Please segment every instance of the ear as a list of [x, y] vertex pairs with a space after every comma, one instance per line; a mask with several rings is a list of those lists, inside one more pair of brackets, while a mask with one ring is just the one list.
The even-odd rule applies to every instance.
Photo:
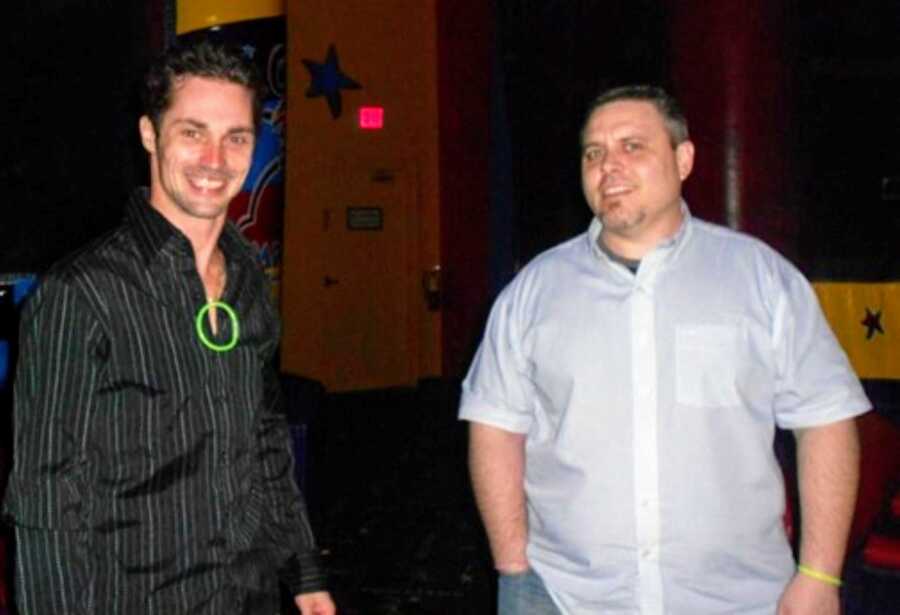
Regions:
[[148, 153], [155, 154], [156, 152], [156, 140], [157, 138], [156, 131], [151, 120], [147, 115], [143, 115], [139, 120], [139, 129], [142, 145]]
[[690, 141], [684, 141], [677, 146], [675, 151], [676, 155], [676, 160], [679, 172], [679, 178], [683, 181], [689, 176], [693, 168], [694, 156], [694, 144]]

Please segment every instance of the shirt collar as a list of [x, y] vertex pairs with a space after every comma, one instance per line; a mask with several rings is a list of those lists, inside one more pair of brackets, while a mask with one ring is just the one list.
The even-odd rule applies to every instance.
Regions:
[[[145, 264], [148, 265], [166, 251], [186, 256], [193, 256], [191, 244], [186, 236], [151, 205], [149, 201], [149, 190], [144, 186], [134, 191], [126, 206], [125, 214], [126, 220], [135, 230], [137, 248]], [[230, 266], [237, 266], [236, 259], [252, 259], [248, 244], [229, 220], [224, 227], [218, 241], [218, 245]]]
[[170, 244], [178, 251], [190, 251], [190, 243], [184, 235], [149, 203], [149, 190], [145, 188], [138, 188], [132, 194], [126, 206], [125, 215], [126, 222], [135, 230], [136, 245], [144, 264], [148, 265], [161, 255]]
[[[674, 255], [680, 252], [690, 236], [693, 224], [691, 215], [686, 202], [682, 199], [680, 205], [682, 216], [682, 222], [678, 230], [670, 237], [664, 240], [641, 259], [657, 261], [669, 255]], [[595, 215], [590, 223], [587, 234], [590, 247], [594, 255], [602, 260], [611, 264], [611, 260], [599, 246], [600, 236], [603, 226], [601, 221]]]

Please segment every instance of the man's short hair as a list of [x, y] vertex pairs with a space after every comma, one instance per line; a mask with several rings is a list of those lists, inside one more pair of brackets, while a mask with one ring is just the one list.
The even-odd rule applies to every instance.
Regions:
[[673, 147], [689, 140], [688, 124], [686, 118], [678, 101], [661, 87], [648, 85], [627, 85], [613, 88], [605, 91], [598, 95], [589, 105], [582, 128], [582, 135], [592, 114], [599, 108], [610, 103], [623, 100], [632, 101], [641, 101], [653, 104], [663, 118]]
[[150, 118], [158, 136], [162, 116], [171, 105], [173, 90], [179, 80], [189, 76], [203, 77], [222, 80], [246, 87], [252, 93], [254, 126], [258, 126], [261, 116], [263, 86], [257, 67], [236, 48], [204, 41], [190, 45], [175, 45], [164, 52], [150, 66], [145, 76], [142, 95], [144, 114]]

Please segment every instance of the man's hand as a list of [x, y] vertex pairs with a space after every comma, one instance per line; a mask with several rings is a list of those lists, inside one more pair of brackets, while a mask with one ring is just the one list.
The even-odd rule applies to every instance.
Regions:
[[779, 601], [777, 615], [840, 615], [839, 589], [824, 582], [797, 573], [787, 586]]
[[336, 608], [328, 592], [311, 592], [313, 593], [300, 594], [296, 595], [294, 599], [297, 607], [302, 615], [334, 615], [336, 612]]

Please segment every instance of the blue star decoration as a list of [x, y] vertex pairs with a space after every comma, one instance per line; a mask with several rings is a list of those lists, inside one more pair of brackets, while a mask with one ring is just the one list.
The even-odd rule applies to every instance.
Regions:
[[885, 333], [881, 323], [881, 318], [882, 314], [881, 309], [873, 313], [868, 307], [865, 308], [866, 312], [865, 318], [859, 323], [867, 328], [866, 339], [870, 341], [876, 332], [884, 335]]
[[321, 96], [325, 97], [333, 119], [337, 119], [342, 113], [341, 89], [361, 89], [361, 85], [342, 72], [340, 68], [337, 53], [332, 43], [328, 49], [325, 61], [321, 64], [308, 59], [302, 59], [302, 62], [310, 73], [311, 81], [306, 93], [306, 98], [313, 98]]

